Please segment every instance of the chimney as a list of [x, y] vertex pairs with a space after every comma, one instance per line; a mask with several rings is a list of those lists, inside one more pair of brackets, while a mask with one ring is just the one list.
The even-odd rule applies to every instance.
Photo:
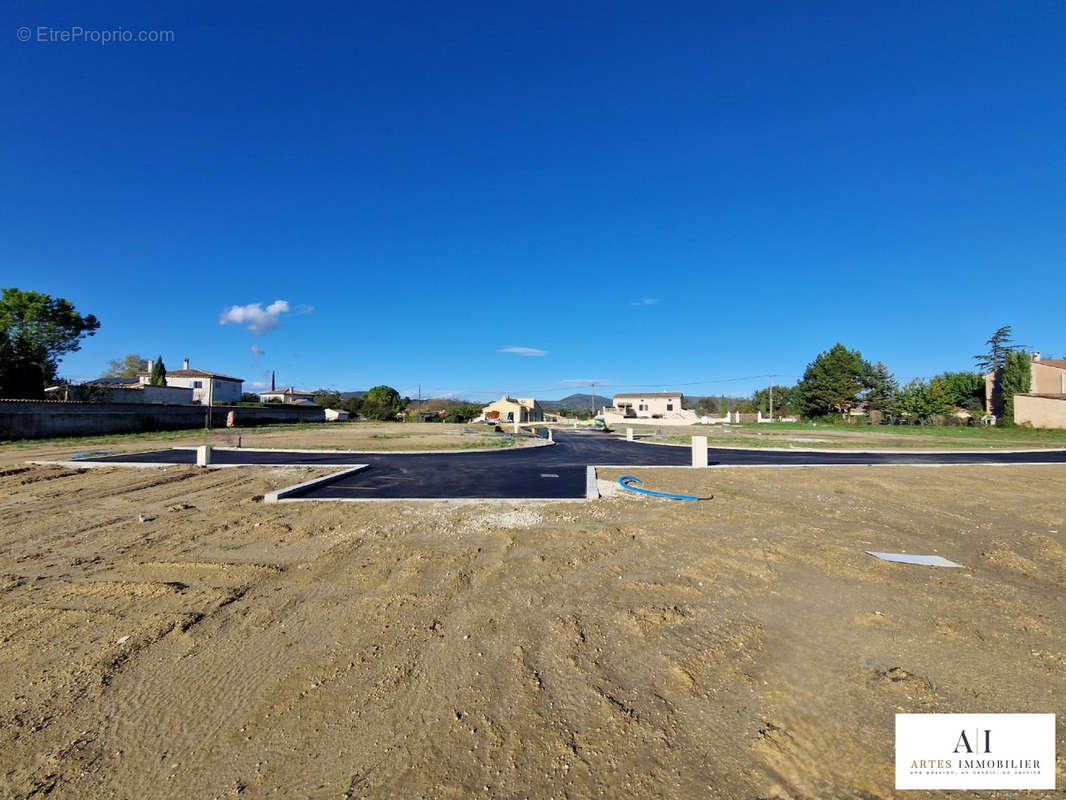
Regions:
[[1039, 351], [1034, 351], [1031, 358], [1033, 362], [1039, 362], [1041, 359], [1041, 355]]
[[185, 370], [189, 370], [190, 368], [190, 362], [189, 358], [184, 358], [183, 363], [183, 369]]

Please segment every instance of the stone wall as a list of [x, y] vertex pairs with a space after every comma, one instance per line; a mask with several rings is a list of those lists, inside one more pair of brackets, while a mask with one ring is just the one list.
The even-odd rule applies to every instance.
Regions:
[[[207, 408], [199, 405], [167, 405], [18, 400], [0, 400], [0, 440], [77, 436], [204, 428]], [[213, 428], [225, 428], [228, 412], [234, 412], [236, 426], [250, 426], [276, 423], [325, 422], [325, 410], [318, 407], [280, 406], [214, 406], [211, 410]]]

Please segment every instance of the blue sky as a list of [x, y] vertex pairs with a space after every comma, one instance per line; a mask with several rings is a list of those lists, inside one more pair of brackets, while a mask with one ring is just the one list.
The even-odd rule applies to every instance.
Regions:
[[[63, 375], [88, 378], [129, 351], [261, 381], [352, 390], [378, 384], [481, 399], [506, 391], [554, 399], [595, 378], [609, 391], [682, 388], [689, 394], [746, 394], [772, 374], [793, 382], [811, 359], [838, 341], [886, 363], [902, 379], [969, 367], [993, 329], [1012, 323], [1018, 340], [1054, 356], [1066, 354], [1062, 294], [1066, 212], [1066, 4], [1056, 2], [744, 4], [516, 3], [452, 4], [16, 3], [0, 10], [1, 95], [8, 119], [0, 128], [0, 284], [62, 295], [102, 320], [100, 332], [62, 362]], [[77, 25], [84, 30], [173, 30], [172, 43], [38, 41]]]

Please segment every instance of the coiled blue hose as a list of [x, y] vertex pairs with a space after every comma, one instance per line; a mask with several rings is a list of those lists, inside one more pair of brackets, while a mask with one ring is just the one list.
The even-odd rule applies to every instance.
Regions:
[[671, 499], [696, 501], [713, 499], [713, 495], [702, 497], [687, 495], [673, 494], [653, 491], [630, 485], [631, 482], [637, 484], [642, 484], [642, 481], [634, 476], [627, 475], [619, 477], [619, 483], [625, 488], [632, 491], [654, 496], [662, 497]]

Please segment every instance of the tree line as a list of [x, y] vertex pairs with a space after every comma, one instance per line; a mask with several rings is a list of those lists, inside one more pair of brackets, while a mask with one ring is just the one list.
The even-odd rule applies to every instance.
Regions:
[[[987, 351], [973, 357], [978, 369], [974, 371], [946, 371], [928, 379], [916, 378], [901, 387], [887, 366], [879, 361], [872, 364], [857, 350], [851, 350], [840, 343], [821, 353], [808, 365], [801, 380], [794, 386], [774, 387], [774, 416], [800, 415], [809, 419], [847, 419], [858, 412], [885, 423], [904, 424], [927, 424], [964, 410], [971, 420], [985, 415], [985, 373], [995, 373], [1003, 396], [1003, 422], [1013, 424], [1013, 395], [1029, 391], [1031, 384], [1030, 356], [1025, 346], [1016, 344], [1011, 339], [1010, 325], [999, 328], [986, 342]], [[768, 415], [768, 388], [754, 392], [753, 405]]]
[[[901, 387], [884, 362], [869, 363], [858, 350], [851, 350], [839, 342], [809, 363], [797, 385], [773, 387], [773, 416], [801, 415], [809, 419], [848, 419], [858, 411], [886, 422], [925, 424], [963, 409], [973, 418], [985, 413], [985, 373], [994, 373], [1003, 397], [1003, 421], [1012, 423], [1014, 395], [1030, 391], [1031, 369], [1027, 347], [1013, 342], [1011, 325], [998, 328], [985, 343], [987, 351], [974, 356], [976, 371], [943, 372], [929, 379], [916, 378]], [[82, 338], [94, 335], [101, 325], [93, 314], [80, 314], [69, 300], [11, 287], [0, 292], [0, 397], [32, 399], [44, 397], [44, 387], [58, 379], [58, 363], [62, 356], [79, 350]], [[481, 406], [463, 401], [433, 401], [433, 407], [416, 408], [393, 387], [380, 384], [360, 397], [341, 398], [339, 393], [323, 389], [314, 394], [318, 405], [346, 410], [352, 415], [384, 421], [435, 411], [435, 419], [464, 422], [481, 415]], [[686, 407], [700, 414], [724, 416], [727, 411], [770, 414], [770, 390], [768, 386], [749, 397], [686, 397]], [[110, 361], [108, 376], [133, 378], [147, 371], [148, 361], [132, 353], [123, 360]], [[166, 371], [161, 357], [152, 363], [150, 384], [166, 386]], [[560, 410], [564, 415], [586, 416], [587, 409]]]

